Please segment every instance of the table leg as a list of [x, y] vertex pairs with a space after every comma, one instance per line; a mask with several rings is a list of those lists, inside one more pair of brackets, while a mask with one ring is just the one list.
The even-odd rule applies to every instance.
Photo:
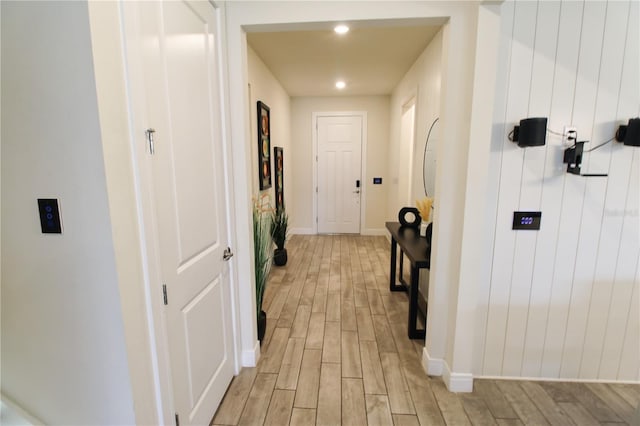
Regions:
[[390, 286], [390, 291], [398, 291], [402, 290], [402, 286], [396, 285], [396, 278], [397, 268], [396, 264], [397, 258], [397, 242], [392, 236], [391, 241], [391, 250], [390, 273], [389, 280]]
[[408, 317], [408, 335], [410, 339], [424, 338], [426, 330], [425, 329], [419, 330], [417, 328], [418, 301], [419, 289], [419, 269], [412, 265], [410, 271], [410, 291]]

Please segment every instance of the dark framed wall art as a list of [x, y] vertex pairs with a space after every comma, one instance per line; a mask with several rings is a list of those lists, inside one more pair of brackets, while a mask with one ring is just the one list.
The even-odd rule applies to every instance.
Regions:
[[275, 200], [276, 212], [284, 208], [284, 201], [283, 178], [283, 147], [274, 147], [274, 157], [275, 179]]
[[259, 187], [261, 191], [271, 187], [271, 174], [270, 151], [270, 108], [265, 104], [258, 100], [257, 105], [257, 117], [258, 139]]

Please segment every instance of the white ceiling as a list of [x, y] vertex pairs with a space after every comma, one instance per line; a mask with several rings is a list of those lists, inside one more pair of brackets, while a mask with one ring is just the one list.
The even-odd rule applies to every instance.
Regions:
[[[247, 42], [291, 96], [385, 95], [390, 93], [440, 29], [441, 25], [417, 25], [413, 22], [410, 26], [373, 26], [349, 24], [351, 31], [341, 36], [333, 31], [334, 23], [312, 25], [306, 30], [259, 32], [247, 32]], [[335, 83], [340, 78], [348, 84], [344, 90], [335, 89]]]

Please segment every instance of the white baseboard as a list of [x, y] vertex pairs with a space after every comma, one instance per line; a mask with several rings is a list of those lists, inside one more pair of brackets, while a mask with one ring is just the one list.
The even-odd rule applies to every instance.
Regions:
[[473, 375], [469, 373], [459, 373], [451, 372], [447, 362], [445, 360], [443, 363], [443, 372], [442, 376], [445, 384], [450, 392], [473, 392]]
[[314, 232], [313, 228], [291, 228], [289, 232], [290, 234], [295, 235], [314, 235], [317, 233], [315, 232]]
[[366, 228], [361, 230], [361, 235], [372, 236], [385, 236], [389, 234], [389, 231], [386, 230], [386, 228]]
[[246, 350], [242, 351], [242, 367], [256, 367], [261, 355], [260, 348], [260, 343], [257, 339], [254, 345], [254, 348], [250, 350]]
[[442, 376], [444, 382], [450, 392], [473, 392], [473, 375], [468, 373], [459, 373], [451, 372], [447, 362], [443, 359], [437, 358], [433, 358], [430, 356], [426, 347], [424, 346], [422, 356], [422, 364], [428, 375], [433, 376]]
[[599, 383], [622, 384], [640, 385], [640, 381], [634, 380], [627, 380], [587, 379], [573, 378], [559, 377], [561, 378], [553, 377], [541, 377], [519, 376], [506, 376], [484, 375], [477, 375], [473, 378], [480, 379], [503, 380], [526, 381], [549, 381], [560, 382], [583, 383]]
[[422, 360], [423, 369], [424, 368], [428, 375], [433, 376], [443, 376], [443, 368], [444, 360], [441, 359], [431, 358], [428, 352], [426, 347], [423, 347]]

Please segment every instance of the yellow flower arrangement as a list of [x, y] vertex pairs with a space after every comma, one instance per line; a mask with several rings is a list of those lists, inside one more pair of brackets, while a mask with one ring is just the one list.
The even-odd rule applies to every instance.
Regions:
[[433, 203], [433, 197], [427, 197], [421, 200], [416, 200], [416, 205], [422, 219], [425, 223], [429, 221], [431, 210]]

